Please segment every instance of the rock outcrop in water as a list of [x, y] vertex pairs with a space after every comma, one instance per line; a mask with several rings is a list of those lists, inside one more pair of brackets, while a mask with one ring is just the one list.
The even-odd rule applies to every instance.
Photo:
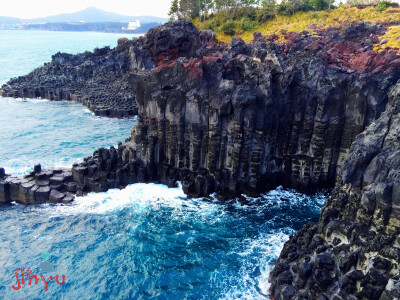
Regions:
[[123, 38], [118, 40], [118, 46], [113, 49], [106, 47], [89, 52], [75, 55], [63, 53], [58, 53], [52, 56], [52, 61], [26, 75], [12, 79], [0, 89], [0, 95], [4, 97], [41, 98], [52, 100], [73, 100], [83, 103], [98, 116], [119, 117], [129, 117], [137, 114], [137, 109], [134, 98], [127, 80], [130, 67], [129, 53], [131, 42]]
[[37, 204], [50, 202], [53, 203], [68, 203], [73, 201], [76, 190], [76, 183], [73, 182], [73, 177], [71, 171], [67, 169], [50, 168], [42, 170], [40, 165], [37, 165], [31, 173], [27, 175], [19, 177], [13, 176], [7, 176], [3, 168], [0, 168], [0, 203], [7, 203], [13, 201], [17, 201], [26, 204]]
[[400, 218], [400, 60], [395, 51], [374, 52], [371, 47], [385, 30], [385, 26], [361, 23], [342, 28], [321, 30], [318, 38], [305, 33], [286, 33], [287, 43], [279, 46], [258, 34], [250, 46], [235, 38], [230, 45], [218, 44], [212, 32], [200, 32], [190, 23], [179, 21], [150, 30], [144, 38], [129, 42], [129, 79], [138, 109], [138, 124], [132, 131], [132, 136], [117, 148], [100, 149], [70, 170], [78, 193], [97, 192], [137, 182], [161, 182], [173, 187], [179, 179], [186, 194], [204, 197], [216, 191], [222, 198], [263, 192], [277, 185], [308, 190], [321, 187], [334, 187], [333, 193], [325, 205], [318, 224], [308, 224], [287, 242], [271, 275], [271, 295], [276, 299], [399, 299]]

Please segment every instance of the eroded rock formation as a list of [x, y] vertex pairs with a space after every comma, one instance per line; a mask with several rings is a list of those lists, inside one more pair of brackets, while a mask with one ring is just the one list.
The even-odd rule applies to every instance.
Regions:
[[250, 46], [235, 38], [230, 45], [218, 44], [212, 32], [200, 32], [190, 23], [178, 21], [153, 29], [143, 38], [129, 42], [129, 54], [125, 58], [130, 67], [129, 81], [138, 109], [138, 124], [132, 131], [132, 136], [116, 149], [100, 149], [81, 163], [74, 165], [71, 171], [77, 194], [102, 191], [136, 182], [160, 182], [173, 186], [180, 179], [187, 194], [204, 197], [216, 191], [222, 198], [262, 192], [277, 185], [308, 190], [320, 187], [334, 187], [333, 193], [325, 205], [318, 224], [309, 224], [287, 242], [271, 275], [271, 295], [276, 299], [399, 299], [399, 272], [400, 244], [399, 236], [400, 173], [400, 60], [395, 51], [374, 52], [371, 47], [385, 30], [384, 26], [365, 23], [353, 24], [347, 27], [321, 30], [317, 38], [306, 33], [286, 33], [287, 43], [279, 46], [258, 33]]

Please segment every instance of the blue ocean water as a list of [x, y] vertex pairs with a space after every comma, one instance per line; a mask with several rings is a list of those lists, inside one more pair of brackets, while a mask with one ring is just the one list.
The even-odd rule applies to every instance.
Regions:
[[[130, 129], [136, 122], [134, 118], [121, 120], [97, 117], [81, 104], [67, 101], [56, 102], [46, 100], [16, 99], [0, 97], [0, 137], [3, 142], [0, 146], [0, 167], [4, 167], [7, 173], [18, 175], [26, 173], [37, 163], [41, 163], [44, 167], [59, 166], [69, 166], [92, 154], [96, 148], [117, 145], [119, 141], [124, 141], [130, 134]], [[135, 35], [114, 34], [91, 32], [80, 32], [22, 31], [5, 30], [0, 32], [0, 86], [12, 77], [23, 75], [51, 60], [51, 56], [57, 52], [77, 53], [103, 46], [115, 47], [119, 37], [131, 38]]]
[[[0, 208], [0, 294], [7, 299], [39, 298], [44, 299], [261, 299], [268, 297], [268, 277], [272, 261], [277, 258], [285, 240], [309, 220], [316, 221], [325, 195], [308, 196], [292, 191], [273, 191], [259, 198], [248, 198], [246, 205], [234, 199], [225, 204], [204, 199], [187, 199], [180, 188], [170, 189], [162, 185], [152, 184], [134, 184], [121, 191], [115, 190], [100, 194], [93, 194], [77, 199], [70, 205], [55, 205], [49, 204], [32, 206], [14, 205]], [[32, 274], [40, 274], [39, 265], [46, 260], [55, 268], [55, 273], [44, 273], [46, 279], [51, 275], [65, 275], [65, 284], [60, 286], [54, 280], [50, 281], [47, 292], [42, 281], [35, 285], [26, 285], [16, 292], [11, 288], [18, 285], [14, 273], [17, 267], [32, 270]], [[42, 252], [50, 255], [44, 260], [41, 256]]]
[[21, 175], [31, 171], [35, 163], [41, 163], [43, 167], [62, 166], [66, 167], [70, 166], [75, 162], [80, 162], [83, 158], [93, 154], [93, 150], [103, 147], [115, 146], [130, 136], [130, 130], [136, 122], [136, 118], [124, 119], [112, 119], [96, 116], [88, 109], [79, 103], [70, 101], [58, 101], [4, 98], [0, 98], [0, 135], [2, 142], [0, 149], [0, 167], [4, 167], [7, 174]]
[[[268, 274], [284, 243], [289, 236], [309, 221], [317, 221], [321, 207], [326, 198], [325, 194], [306, 195], [293, 191], [278, 189], [256, 198], [233, 199], [225, 203], [202, 198], [188, 199], [179, 188], [169, 189], [165, 186], [154, 184], [133, 184], [122, 190], [116, 190], [80, 197], [70, 204], [49, 204], [26, 206], [15, 203], [0, 206], [0, 298], [9, 299], [122, 299], [259, 299], [268, 298]], [[5, 166], [8, 173], [23, 174], [35, 163], [40, 162], [45, 166], [67, 166], [92, 153], [96, 148], [115, 145], [130, 135], [130, 129], [135, 123], [135, 119], [121, 120], [96, 117], [81, 104], [63, 101], [31, 100], [0, 98], [0, 166]], [[22, 32], [0, 32], [0, 78], [3, 82], [13, 76], [22, 75], [49, 59], [57, 51], [79, 52], [109, 44], [114, 47], [118, 36], [105, 34], [83, 33]], [[65, 283], [59, 286], [53, 279], [49, 282], [47, 291], [41, 278], [37, 285], [27, 283], [18, 290], [11, 288], [17, 285], [15, 273], [18, 268], [30, 269], [33, 274], [46, 276], [65, 275]], [[49, 273], [40, 268], [46, 262], [56, 271]], [[36, 36], [28, 43], [22, 43], [32, 35]], [[19, 59], [15, 59], [12, 54], [19, 51]], [[29, 65], [22, 66], [24, 60], [30, 60]], [[12, 39], [14, 33], [19, 39]]]

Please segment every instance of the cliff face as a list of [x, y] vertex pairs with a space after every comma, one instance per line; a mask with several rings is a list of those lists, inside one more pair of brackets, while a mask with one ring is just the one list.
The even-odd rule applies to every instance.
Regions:
[[[255, 33], [254, 43], [248, 45], [235, 38], [230, 45], [218, 44], [211, 32], [200, 32], [190, 23], [178, 21], [153, 29], [143, 38], [133, 41], [125, 41], [125, 58], [129, 65], [129, 81], [138, 109], [138, 124], [132, 131], [132, 136], [116, 149], [100, 149], [81, 163], [73, 166], [70, 174], [62, 175], [63, 183], [59, 189], [69, 201], [71, 194], [103, 191], [137, 182], [160, 182], [173, 186], [180, 179], [186, 194], [205, 197], [214, 192], [226, 197], [263, 192], [278, 185], [307, 190], [316, 187], [334, 187], [333, 193], [325, 205], [318, 224], [309, 224], [287, 242], [271, 275], [271, 294], [276, 299], [398, 299], [400, 291], [398, 273], [400, 254], [399, 228], [400, 182], [400, 81], [400, 59], [394, 52], [386, 51], [378, 53], [371, 48], [385, 30], [383, 26], [361, 23], [342, 28], [321, 30], [318, 37], [286, 32], [287, 43], [283, 45], [267, 42], [265, 37]], [[0, 182], [0, 201], [10, 202], [10, 191], [23, 188], [22, 180], [5, 176]], [[42, 175], [33, 172], [25, 180], [35, 186]]]
[[[137, 154], [152, 171], [150, 177], [156, 180], [162, 177], [160, 173], [174, 174], [178, 168], [187, 170], [184, 188], [188, 194], [206, 195], [216, 190], [230, 197], [243, 193], [264, 192], [267, 188], [279, 185], [304, 189], [333, 186], [339, 166], [348, 153], [354, 138], [386, 108], [388, 90], [398, 79], [399, 69], [385, 70], [375, 69], [373, 75], [367, 72], [357, 72], [339, 61], [333, 61], [327, 50], [354, 37], [354, 32], [373, 35], [382, 30], [377, 26], [362, 24], [347, 29], [343, 36], [338, 37], [334, 31], [320, 45], [311, 37], [295, 38], [292, 45], [280, 46], [259, 41], [249, 45], [237, 40], [226, 47], [215, 45], [211, 39], [183, 55], [170, 55], [156, 60], [155, 69], [144, 71], [137, 70], [129, 77], [138, 106], [138, 124], [134, 129], [131, 139]], [[198, 33], [193, 33], [186, 38], [194, 45], [198, 44]], [[175, 50], [167, 44], [165, 52]], [[146, 39], [156, 40], [150, 32]], [[168, 32], [168, 26], [161, 31]], [[359, 40], [364, 36], [356, 36]]]
[[314, 299], [318, 297], [322, 299], [400, 299], [399, 261], [400, 257], [400, 83], [392, 89], [387, 110], [362, 133], [356, 137], [347, 157], [344, 161], [333, 192], [325, 204], [318, 223], [307, 225], [287, 242], [271, 275], [271, 293], [275, 299]]

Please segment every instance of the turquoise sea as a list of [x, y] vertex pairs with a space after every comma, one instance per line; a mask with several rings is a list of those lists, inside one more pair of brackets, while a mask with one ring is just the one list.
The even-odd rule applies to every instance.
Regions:
[[[279, 188], [257, 198], [232, 199], [224, 203], [204, 198], [188, 199], [179, 188], [170, 189], [160, 184], [133, 184], [122, 190], [116, 190], [80, 197], [70, 204], [49, 204], [26, 206], [15, 203], [0, 206], [0, 299], [148, 299], [268, 299], [268, 274], [284, 243], [289, 236], [309, 221], [316, 221], [326, 196], [322, 193], [309, 195]], [[69, 166], [89, 155], [99, 147], [111, 147], [129, 136], [131, 127], [135, 125], [135, 118], [122, 120], [97, 117], [78, 102], [0, 98], [0, 166], [5, 168], [8, 174], [25, 174], [39, 161], [44, 166]], [[23, 75], [51, 59], [51, 55], [59, 51], [75, 53], [107, 45], [115, 46], [120, 34], [24, 31], [0, 31], [0, 85], [15, 76]], [[38, 275], [39, 283], [26, 284], [16, 291], [12, 286], [17, 286], [15, 272], [22, 268]], [[65, 275], [65, 283], [59, 286], [53, 278], [57, 275]], [[44, 283], [51, 275], [47, 291]]]

